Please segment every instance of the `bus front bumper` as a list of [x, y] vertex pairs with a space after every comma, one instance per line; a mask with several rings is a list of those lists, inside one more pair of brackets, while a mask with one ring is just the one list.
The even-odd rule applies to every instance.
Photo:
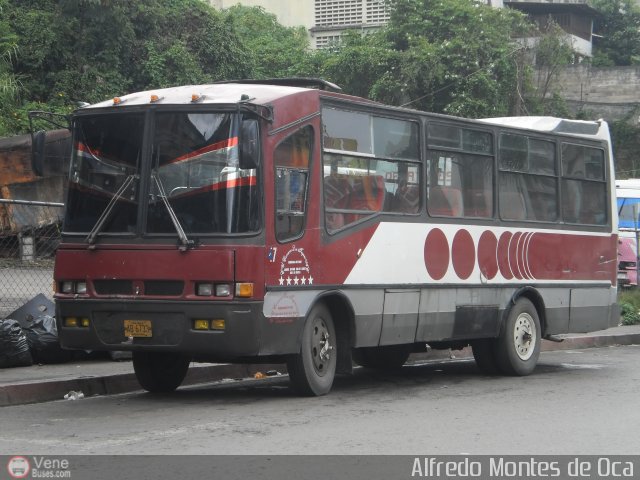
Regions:
[[[169, 351], [223, 361], [267, 355], [281, 355], [298, 352], [298, 339], [302, 322], [296, 319], [284, 324], [274, 324], [263, 316], [263, 302], [241, 302], [216, 304], [197, 302], [172, 302], [101, 300], [75, 300], [56, 300], [56, 318], [61, 347], [69, 349], [94, 350], [149, 351]], [[224, 320], [224, 328], [201, 330], [195, 328], [196, 320]], [[135, 332], [125, 331], [125, 325], [133, 323], [143, 326]], [[220, 321], [215, 325], [220, 328]]]

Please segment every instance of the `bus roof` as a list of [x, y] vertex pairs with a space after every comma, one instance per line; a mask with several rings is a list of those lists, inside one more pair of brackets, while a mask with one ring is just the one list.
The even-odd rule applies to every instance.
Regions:
[[137, 92], [117, 97], [119, 100], [112, 99], [84, 107], [88, 109], [111, 107], [118, 105], [126, 106], [155, 104], [166, 105], [213, 104], [233, 104], [246, 101], [256, 104], [265, 105], [285, 96], [303, 92], [311, 90], [307, 88], [295, 86], [252, 83], [220, 83], [218, 84], [192, 85], [174, 87]]
[[591, 138], [597, 138], [609, 141], [609, 133], [607, 124], [604, 120], [591, 121], [571, 120], [553, 117], [543, 116], [524, 116], [520, 117], [503, 117], [479, 119], [479, 121], [492, 124], [528, 129], [543, 132], [568, 134]]
[[615, 185], [617, 189], [622, 190], [637, 190], [640, 195], [640, 179], [616, 179]]

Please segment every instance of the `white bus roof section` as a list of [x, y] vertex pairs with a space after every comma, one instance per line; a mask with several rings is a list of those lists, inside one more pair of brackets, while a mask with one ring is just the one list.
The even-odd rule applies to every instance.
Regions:
[[616, 188], [618, 189], [625, 190], [629, 189], [630, 190], [635, 190], [640, 192], [640, 179], [616, 179]]
[[[287, 86], [256, 84], [227, 83], [223, 84], [191, 85], [151, 90], [120, 96], [118, 106], [147, 105], [153, 104], [162, 105], [218, 104], [233, 104], [245, 101], [257, 104], [267, 104], [281, 97], [310, 90], [306, 88]], [[88, 109], [112, 107], [116, 106], [113, 99], [84, 107]]]
[[617, 198], [638, 199], [640, 199], [640, 189], [624, 188], [616, 188], [616, 194]]
[[522, 128], [551, 133], [561, 133], [590, 138], [609, 140], [609, 132], [607, 123], [602, 120], [592, 121], [570, 120], [553, 117], [541, 116], [523, 116], [521, 117], [505, 117], [478, 119], [482, 122], [504, 126], [509, 126], [517, 128]]

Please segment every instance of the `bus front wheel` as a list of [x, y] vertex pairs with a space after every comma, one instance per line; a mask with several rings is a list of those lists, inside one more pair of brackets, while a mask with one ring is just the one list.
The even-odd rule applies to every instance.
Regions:
[[519, 298], [509, 312], [495, 346], [495, 359], [498, 367], [504, 374], [522, 376], [529, 375], [534, 370], [540, 354], [541, 342], [541, 328], [538, 313], [531, 301], [525, 298]]
[[336, 332], [331, 314], [327, 307], [322, 304], [317, 304], [310, 311], [305, 321], [302, 337], [300, 352], [290, 357], [287, 363], [287, 367], [292, 388], [296, 393], [306, 396], [318, 396], [327, 394], [330, 390], [334, 381], [337, 361], [337, 343]]
[[186, 375], [190, 362], [190, 358], [180, 354], [169, 352], [133, 352], [133, 366], [136, 377], [141, 386], [146, 390], [153, 393], [165, 393], [173, 391], [180, 386]]

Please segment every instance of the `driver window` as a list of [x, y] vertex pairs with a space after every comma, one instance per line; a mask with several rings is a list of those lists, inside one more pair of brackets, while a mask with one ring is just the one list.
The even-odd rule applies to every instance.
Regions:
[[281, 241], [288, 241], [300, 237], [303, 233], [306, 215], [309, 167], [313, 143], [313, 128], [308, 126], [291, 135], [278, 145], [274, 152], [276, 207], [276, 240]]

